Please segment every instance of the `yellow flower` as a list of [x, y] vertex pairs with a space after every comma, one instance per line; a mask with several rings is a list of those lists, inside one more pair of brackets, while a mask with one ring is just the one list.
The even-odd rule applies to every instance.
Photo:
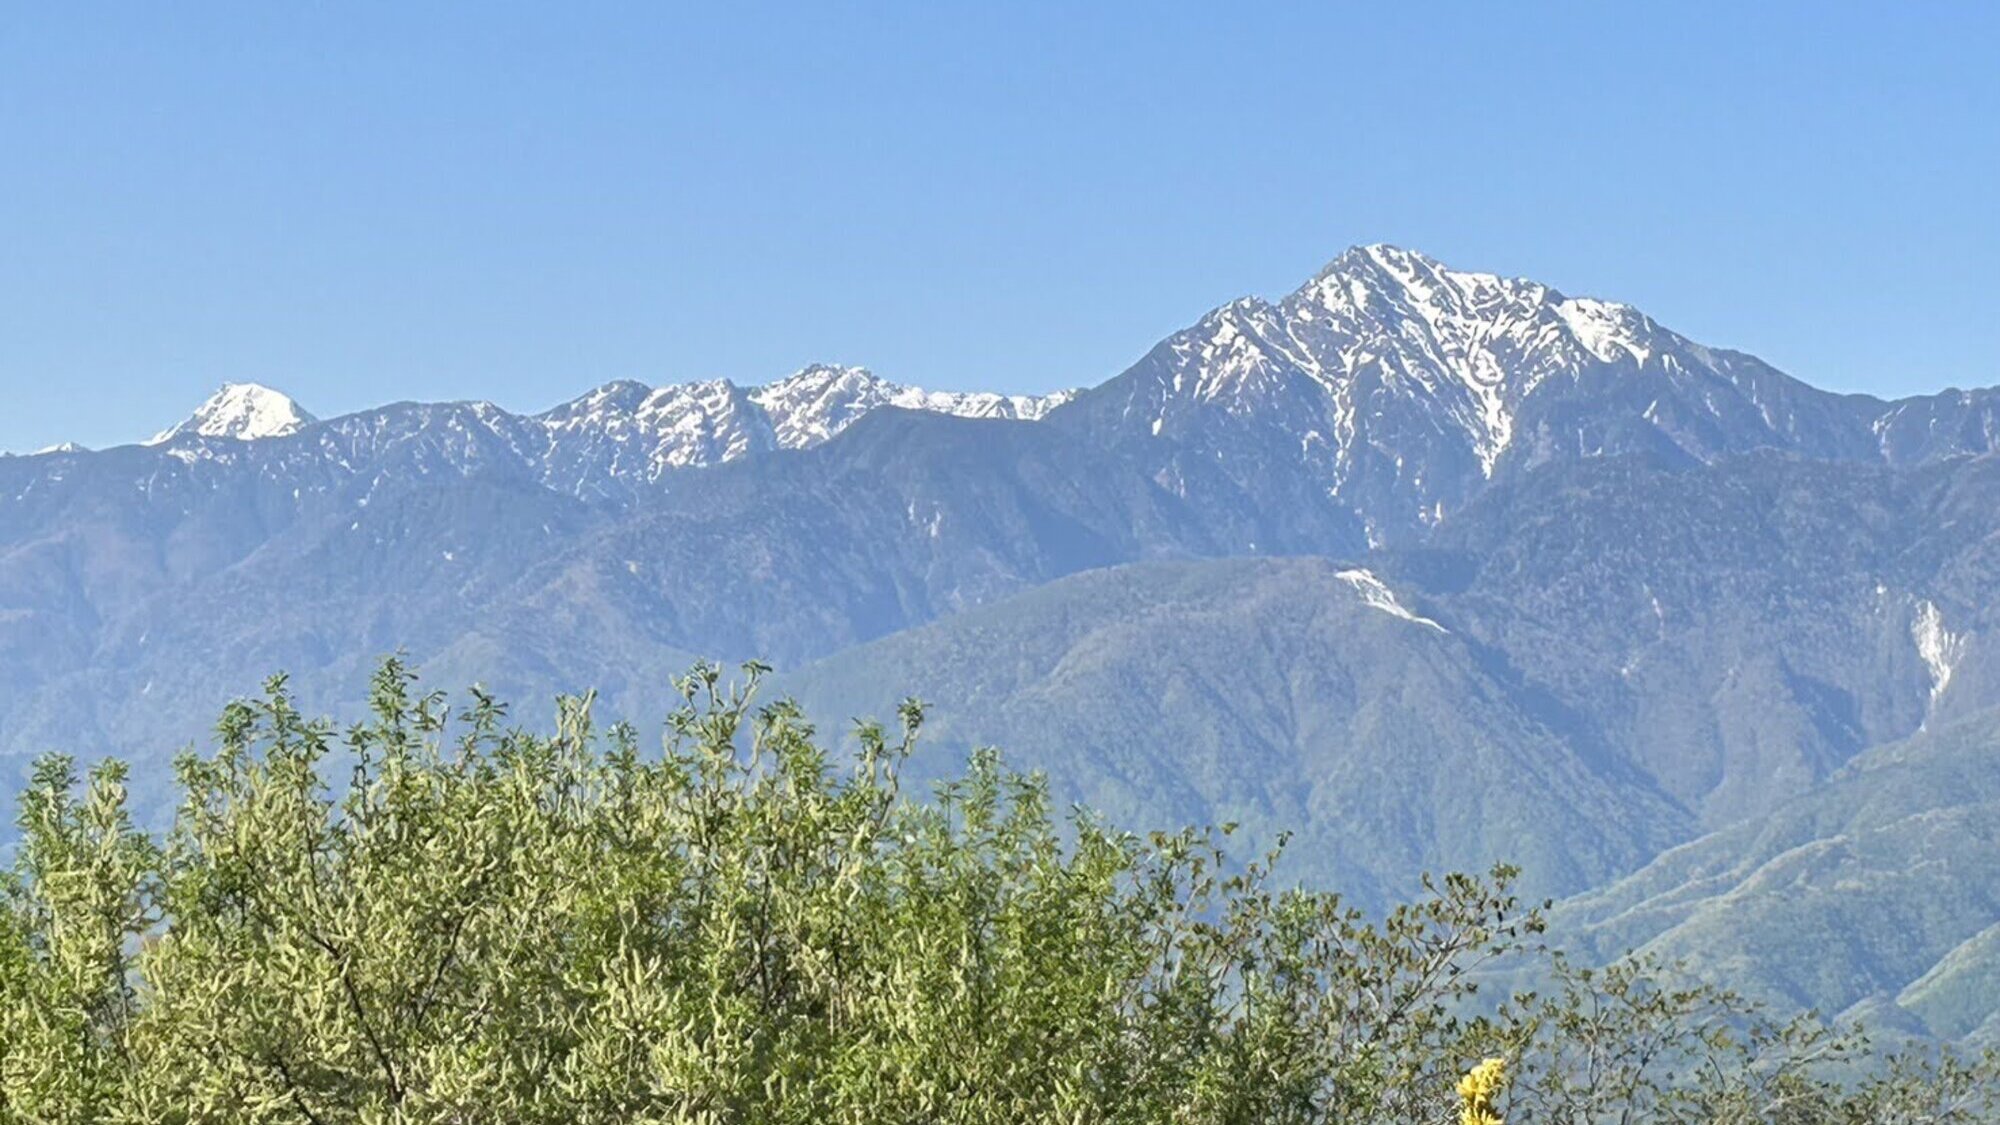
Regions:
[[1501, 1058], [1488, 1058], [1459, 1080], [1458, 1093], [1462, 1103], [1459, 1125], [1505, 1125], [1492, 1104], [1506, 1086], [1505, 1060]]

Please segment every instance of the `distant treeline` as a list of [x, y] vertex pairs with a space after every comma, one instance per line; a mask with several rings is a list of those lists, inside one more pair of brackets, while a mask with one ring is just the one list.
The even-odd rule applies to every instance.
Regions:
[[[0, 896], [0, 1122], [796, 1122], [801, 1123], [1982, 1122], [2000, 1119], [2000, 1066], [1915, 1053], [1856, 1065], [1866, 1042], [1809, 1018], [1778, 1022], [1728, 993], [1643, 962], [1586, 972], [1549, 956], [1544, 994], [1474, 998], [1473, 971], [1499, 958], [1540, 957], [1542, 917], [1510, 894], [1512, 870], [1439, 879], [1385, 919], [1365, 919], [1333, 894], [1287, 888], [1264, 860], [1225, 863], [1228, 828], [1133, 835], [1080, 810], [1057, 816], [1040, 780], [1009, 773], [988, 753], [934, 794], [904, 793], [898, 778], [923, 716], [908, 703], [896, 729], [862, 725], [854, 754], [832, 755], [787, 703], [755, 703], [756, 666], [737, 683], [704, 666], [683, 680], [661, 750], [626, 724], [597, 731], [588, 699], [562, 699], [552, 736], [509, 727], [502, 704], [477, 691], [455, 712], [393, 661], [373, 681], [371, 720], [342, 732], [296, 711], [281, 679], [221, 716], [216, 751], [177, 763], [183, 799], [172, 830], [155, 837], [132, 827], [120, 767], [44, 759], [21, 803], [22, 844]], [[1461, 816], [1480, 816], [1480, 793], [1465, 793]]]

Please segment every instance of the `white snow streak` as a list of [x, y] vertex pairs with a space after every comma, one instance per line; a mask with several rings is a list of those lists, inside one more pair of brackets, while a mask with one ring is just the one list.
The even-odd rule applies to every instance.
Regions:
[[1933, 708], [1949, 684], [1956, 666], [1965, 653], [1968, 637], [1962, 633], [1953, 633], [1945, 628], [1940, 610], [1929, 599], [1918, 602], [1917, 611], [1912, 623], [1912, 636], [1919, 654], [1929, 671], [1931, 680], [1930, 702]]
[[1449, 633], [1447, 629], [1434, 620], [1416, 614], [1404, 607], [1389, 588], [1369, 570], [1357, 568], [1337, 572], [1336, 576], [1352, 585], [1359, 593], [1365, 603], [1371, 607], [1396, 617], [1434, 629], [1441, 633]]

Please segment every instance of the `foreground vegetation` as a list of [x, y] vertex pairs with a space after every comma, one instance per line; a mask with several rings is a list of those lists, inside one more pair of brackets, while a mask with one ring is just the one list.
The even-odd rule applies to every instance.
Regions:
[[593, 729], [589, 699], [562, 700], [551, 736], [508, 727], [503, 706], [479, 693], [456, 715], [392, 662], [375, 679], [371, 721], [342, 733], [296, 712], [281, 681], [222, 716], [216, 753], [178, 763], [184, 799], [171, 831], [157, 838], [132, 827], [118, 764], [79, 777], [66, 759], [45, 760], [22, 804], [20, 852], [0, 905], [0, 1122], [1516, 1122], [1978, 1122], [2000, 1115], [1993, 1061], [1882, 1059], [1865, 1080], [1840, 1082], [1866, 1044], [1807, 1019], [1779, 1025], [1726, 993], [1635, 962], [1592, 973], [1550, 960], [1547, 992], [1489, 1003], [1470, 982], [1494, 958], [1539, 955], [1541, 918], [1510, 895], [1511, 870], [1442, 879], [1386, 919], [1365, 920], [1333, 895], [1285, 888], [1271, 863], [1224, 864], [1227, 829], [1132, 836], [1081, 812], [1056, 816], [1041, 784], [976, 756], [963, 779], [932, 794], [903, 794], [897, 778], [922, 716], [906, 705], [898, 730], [863, 725], [853, 759], [834, 762], [792, 707], [755, 703], [756, 668], [737, 686], [709, 667], [685, 679], [663, 751], [644, 750], [633, 728]]

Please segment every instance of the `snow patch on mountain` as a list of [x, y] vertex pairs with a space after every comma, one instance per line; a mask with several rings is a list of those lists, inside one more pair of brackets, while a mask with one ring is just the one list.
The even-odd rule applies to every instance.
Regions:
[[1404, 606], [1393, 593], [1371, 570], [1361, 568], [1338, 571], [1336, 577], [1347, 582], [1354, 587], [1368, 606], [1404, 620], [1429, 627], [1441, 633], [1449, 633], [1447, 629], [1435, 620], [1416, 614]]
[[1931, 680], [1930, 703], [1934, 707], [1951, 681], [1955, 669], [1965, 653], [1969, 637], [1965, 633], [1953, 633], [1945, 627], [1941, 612], [1935, 603], [1927, 599], [1919, 602], [1911, 626], [1912, 637], [1921, 658], [1929, 671]]
[[287, 395], [257, 383], [226, 383], [184, 421], [155, 435], [147, 444], [161, 444], [186, 435], [243, 440], [256, 440], [290, 434], [317, 420]]
[[1629, 305], [1587, 298], [1564, 298], [1552, 307], [1575, 338], [1589, 352], [1605, 362], [1613, 362], [1628, 356], [1642, 365], [1652, 356], [1654, 350], [1645, 340], [1647, 323], [1643, 315]]

